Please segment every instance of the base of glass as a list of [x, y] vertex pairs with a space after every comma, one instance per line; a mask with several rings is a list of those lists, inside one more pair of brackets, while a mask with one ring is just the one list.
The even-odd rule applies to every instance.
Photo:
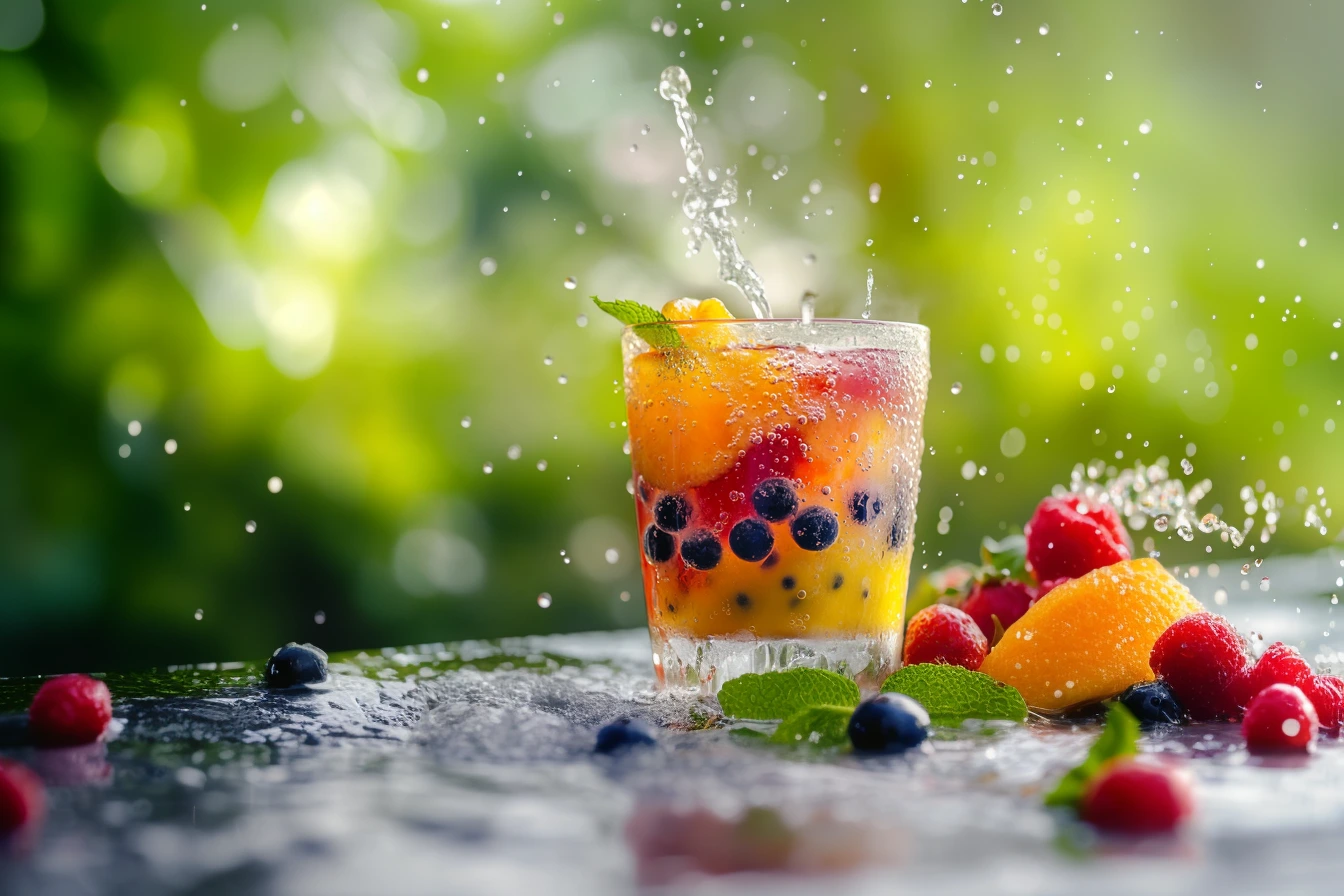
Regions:
[[901, 665], [902, 633], [814, 639], [698, 638], [651, 631], [654, 667], [661, 685], [693, 687], [706, 694], [715, 694], [726, 681], [748, 673], [760, 673], [798, 668], [819, 668], [837, 672], [855, 680], [861, 688], [875, 689]]

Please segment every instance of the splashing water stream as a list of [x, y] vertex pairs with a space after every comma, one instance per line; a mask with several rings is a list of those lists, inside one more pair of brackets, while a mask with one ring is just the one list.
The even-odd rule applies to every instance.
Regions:
[[721, 172], [716, 168], [704, 168], [704, 149], [693, 133], [698, 118], [689, 105], [690, 79], [683, 69], [676, 65], [667, 67], [661, 74], [659, 88], [660, 96], [673, 104], [682, 135], [681, 144], [686, 160], [687, 175], [683, 179], [685, 186], [682, 202], [683, 213], [690, 219], [688, 255], [697, 254], [707, 238], [719, 262], [719, 277], [734, 286], [745, 296], [757, 318], [768, 318], [772, 316], [762, 279], [743, 255], [732, 233], [737, 224], [729, 209], [738, 197], [734, 167]]

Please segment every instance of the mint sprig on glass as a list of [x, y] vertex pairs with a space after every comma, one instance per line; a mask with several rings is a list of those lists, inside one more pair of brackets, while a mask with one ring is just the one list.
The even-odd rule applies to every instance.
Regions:
[[637, 334], [653, 347], [667, 349], [681, 347], [682, 341], [677, 330], [660, 311], [642, 303], [626, 300], [605, 301], [596, 296], [590, 296], [598, 308], [624, 324], [635, 326]]

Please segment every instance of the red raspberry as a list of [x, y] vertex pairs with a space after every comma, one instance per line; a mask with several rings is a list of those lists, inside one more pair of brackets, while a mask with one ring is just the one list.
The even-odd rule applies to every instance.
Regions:
[[907, 628], [904, 652], [904, 664], [939, 663], [960, 666], [973, 670], [978, 669], [988, 652], [988, 642], [975, 621], [965, 611], [943, 604], [935, 604], [920, 611], [912, 617]]
[[1000, 623], [1005, 630], [1020, 618], [1036, 599], [1035, 589], [1025, 583], [1013, 579], [987, 583], [976, 583], [962, 607], [963, 611], [973, 619], [987, 639], [992, 639], [995, 631], [993, 617], [997, 616]]
[[1253, 666], [1245, 672], [1234, 685], [1236, 704], [1241, 709], [1246, 708], [1254, 697], [1270, 685], [1278, 683], [1291, 685], [1304, 689], [1314, 674], [1310, 666], [1297, 650], [1281, 642], [1276, 642], [1270, 646]]
[[1194, 802], [1191, 787], [1185, 775], [1171, 767], [1137, 761], [1130, 757], [1124, 757], [1108, 763], [1089, 784], [1080, 806], [1080, 818], [1104, 831], [1129, 834], [1169, 833], [1192, 814]]
[[1243, 641], [1235, 629], [1226, 619], [1208, 612], [1201, 612], [1180, 619], [1168, 628], [1156, 641], [1150, 656], [1150, 665], [1155, 674], [1165, 681], [1194, 720], [1203, 721], [1229, 717], [1237, 713], [1235, 686], [1247, 665]]
[[1110, 505], [1086, 503], [1080, 496], [1073, 495], [1063, 498], [1047, 498], [1041, 502], [1024, 531], [1027, 545], [1026, 558], [1039, 583], [1062, 577], [1076, 578], [1096, 569], [1129, 559], [1130, 553], [1123, 527], [1116, 512]]
[[1338, 732], [1344, 717], [1344, 679], [1330, 675], [1316, 675], [1301, 688], [1311, 702], [1317, 713], [1323, 731]]
[[1311, 702], [1299, 687], [1277, 683], [1267, 687], [1252, 699], [1243, 719], [1242, 730], [1248, 748], [1252, 753], [1301, 752], [1309, 751], [1317, 736], [1320, 726], [1317, 714]]
[[43, 746], [70, 746], [94, 742], [102, 736], [112, 716], [110, 691], [103, 682], [85, 675], [67, 674], [49, 680], [42, 685], [33, 699], [29, 709], [29, 730], [34, 741]]
[[27, 824], [40, 821], [45, 811], [45, 790], [41, 779], [33, 772], [21, 764], [0, 758], [0, 834], [10, 833]]

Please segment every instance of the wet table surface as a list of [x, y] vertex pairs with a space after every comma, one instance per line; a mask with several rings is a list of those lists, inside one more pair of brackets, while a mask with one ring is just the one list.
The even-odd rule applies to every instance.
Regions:
[[[1099, 727], [1087, 720], [940, 729], [926, 754], [871, 760], [808, 748], [776, 748], [717, 720], [712, 698], [654, 690], [646, 633], [629, 631], [420, 646], [333, 656], [333, 679], [319, 691], [273, 695], [257, 685], [257, 664], [224, 664], [108, 678], [116, 697], [114, 735], [107, 743], [66, 750], [1, 749], [0, 754], [31, 764], [49, 783], [46, 824], [0, 856], [0, 894], [602, 893], [661, 888], [668, 892], [809, 892], [842, 887], [847, 894], [909, 892], [1079, 893], [1319, 892], [1344, 876], [1344, 741], [1325, 740], [1309, 759], [1265, 760], [1248, 757], [1233, 726], [1195, 726], [1149, 734], [1141, 749], [1177, 755], [1195, 779], [1199, 815], [1180, 836], [1142, 841], [1102, 839], [1042, 805], [1041, 794], [1084, 753]], [[1187, 580], [1197, 596], [1247, 630], [1297, 645], [1319, 668], [1340, 669], [1332, 641], [1339, 554], [1267, 562], [1242, 584], [1237, 564]], [[592, 755], [594, 732], [603, 722], [627, 713], [662, 725], [659, 747], [617, 758]], [[24, 707], [33, 680], [0, 681], [0, 711]], [[1275, 581], [1269, 593], [1257, 588], [1262, 574]]]

